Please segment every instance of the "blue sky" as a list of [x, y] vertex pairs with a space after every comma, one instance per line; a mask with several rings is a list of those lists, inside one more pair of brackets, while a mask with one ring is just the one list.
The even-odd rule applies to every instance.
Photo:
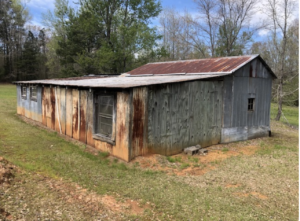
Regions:
[[[54, 7], [54, 0], [30, 0], [26, 5], [29, 10], [32, 17], [30, 24], [35, 25], [41, 26], [42, 18], [42, 13], [47, 13], [48, 9], [49, 10], [53, 11]], [[173, 8], [178, 11], [182, 11], [187, 10], [190, 12], [195, 12], [196, 10], [193, 0], [162, 0], [161, 3], [163, 8]], [[74, 2], [78, 1], [76, 0], [75, 1], [69, 0], [70, 4], [75, 5]]]
[[[41, 27], [42, 27], [42, 13], [47, 13], [48, 10], [53, 11], [54, 7], [54, 4], [55, 0], [27, 0], [27, 1], [26, 5], [29, 10], [32, 17], [31, 22], [30, 20], [29, 24], [34, 25]], [[181, 13], [185, 12], [183, 11], [188, 11], [189, 13], [194, 14], [198, 11], [196, 5], [193, 0], [161, 0], [162, 7], [165, 8], [172, 8]], [[258, 22], [260, 22], [261, 19], [267, 15], [262, 11], [258, 11], [256, 15], [253, 19], [253, 23]], [[266, 35], [268, 31], [266, 30], [260, 30], [256, 36], [255, 35], [256, 40], [260, 40], [264, 38]], [[72, 6], [76, 7], [76, 2], [78, 2], [78, 0], [69, 0], [69, 2]], [[154, 18], [152, 25], [156, 26], [159, 25], [157, 17], [155, 20]], [[299, 17], [299, 10], [297, 10], [296, 9], [294, 18]], [[265, 0], [260, 0], [259, 4], [262, 5]], [[296, 6], [299, 7], [299, 5]]]

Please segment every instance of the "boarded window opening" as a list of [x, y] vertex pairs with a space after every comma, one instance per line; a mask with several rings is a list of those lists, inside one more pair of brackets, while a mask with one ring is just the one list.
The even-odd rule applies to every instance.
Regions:
[[249, 98], [248, 101], [248, 111], [254, 111], [254, 103], [255, 99], [253, 98]]
[[25, 86], [21, 86], [21, 97], [26, 100], [27, 98], [27, 87]]
[[37, 101], [37, 87], [35, 86], [31, 86], [30, 89], [30, 99], [34, 101]]
[[112, 139], [113, 133], [113, 127], [115, 114], [114, 113], [115, 102], [114, 95], [110, 94], [111, 95], [104, 94], [100, 94], [102, 95], [97, 95], [95, 101], [95, 122], [96, 120], [95, 127], [95, 134], [102, 136], [100, 137], [105, 137], [111, 139]]

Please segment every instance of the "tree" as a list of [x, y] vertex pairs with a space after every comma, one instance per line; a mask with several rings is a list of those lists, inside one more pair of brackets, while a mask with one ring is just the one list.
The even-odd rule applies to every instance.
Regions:
[[169, 59], [176, 60], [181, 59], [185, 60], [186, 59], [201, 58], [209, 56], [207, 51], [207, 47], [201, 37], [200, 32], [198, 25], [193, 17], [186, 11], [183, 16], [178, 12], [173, 9], [165, 9], [163, 13], [161, 14], [159, 19], [161, 26], [161, 33], [163, 40], [161, 44], [168, 53], [169, 55]]
[[46, 63], [47, 63], [46, 50], [47, 37], [46, 36], [44, 28], [39, 31], [38, 40], [38, 44], [40, 52], [40, 57], [39, 55], [38, 59], [40, 74], [40, 78], [45, 79], [49, 78], [48, 77]]
[[193, 0], [196, 4], [199, 11], [199, 15], [198, 20], [200, 21], [195, 21], [196, 26], [198, 26], [202, 33], [202, 35], [205, 40], [207, 45], [209, 46], [210, 54], [213, 57], [217, 56], [216, 55], [217, 31], [219, 26], [218, 13], [218, 1], [214, 0]]
[[25, 33], [24, 24], [29, 18], [29, 14], [25, 7], [17, 0], [1, 0], [0, 9], [0, 51], [1, 61], [0, 76], [2, 73], [2, 78], [10, 79], [11, 80], [16, 79], [20, 79], [19, 72], [17, 64], [21, 56], [23, 40]]
[[49, 40], [46, 44], [47, 51], [46, 55], [47, 59], [46, 65], [48, 70], [49, 77], [59, 77], [63, 75], [61, 75], [62, 69], [66, 69], [68, 65], [62, 65], [59, 59], [66, 59], [57, 55], [57, 51], [59, 47], [59, 42], [64, 42], [67, 40], [66, 33], [66, 23], [69, 19], [69, 16], [71, 8], [69, 6], [68, 0], [55, 0], [55, 8], [53, 14], [49, 9], [46, 14], [42, 14], [43, 20], [43, 25], [47, 27], [50, 31], [51, 38]]
[[255, 8], [256, 0], [194, 0], [197, 5], [199, 11], [198, 26], [201, 29], [203, 37], [209, 49], [211, 56], [229, 56], [242, 54], [246, 47], [251, 42], [251, 38], [255, 31], [259, 29], [262, 25], [257, 25], [254, 27], [250, 23], [252, 17], [255, 13]]
[[33, 34], [30, 30], [25, 41], [23, 50], [22, 51], [22, 58], [19, 62], [19, 67], [21, 71], [22, 75], [22, 79], [30, 80], [35, 79], [37, 78], [39, 65], [38, 59], [40, 52], [38, 41], [38, 40]]
[[[275, 57], [273, 67], [273, 69], [278, 78], [275, 84], [276, 99], [278, 107], [277, 114], [275, 120], [280, 120], [282, 113], [282, 105], [284, 97], [291, 94], [284, 92], [284, 85], [297, 77], [298, 73], [298, 58], [292, 64], [291, 57], [294, 57], [296, 55], [288, 56], [296, 53], [289, 54], [289, 49], [293, 51], [296, 49], [294, 48], [289, 48], [295, 37], [298, 38], [296, 34], [292, 34], [293, 32], [292, 23], [290, 21], [293, 14], [296, 9], [296, 1], [292, 0], [268, 0], [265, 6], [266, 10], [270, 19], [270, 23], [271, 39]], [[298, 23], [296, 23], [295, 27], [298, 27]]]

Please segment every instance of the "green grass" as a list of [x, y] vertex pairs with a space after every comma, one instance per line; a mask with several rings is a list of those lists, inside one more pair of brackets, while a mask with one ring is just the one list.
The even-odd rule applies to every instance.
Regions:
[[[287, 123], [294, 126], [299, 126], [299, 108], [297, 107], [283, 105], [282, 112], [283, 110], [283, 114], [280, 120], [282, 122]], [[273, 103], [271, 103], [271, 119], [275, 119], [275, 118], [277, 114], [277, 108], [278, 110], [277, 104]]]
[[[155, 205], [152, 209], [147, 211], [143, 216], [136, 216], [141, 220], [261, 220], [291, 220], [298, 220], [298, 133], [278, 123], [272, 129], [274, 137], [261, 138], [262, 148], [269, 148], [270, 152], [251, 156], [232, 157], [227, 160], [213, 162], [215, 168], [201, 176], [190, 176], [186, 177], [171, 175], [161, 172], [139, 169], [138, 165], [131, 167], [125, 163], [114, 161], [110, 161], [104, 152], [96, 156], [83, 150], [82, 145], [76, 145], [63, 139], [56, 133], [26, 123], [16, 115], [16, 90], [14, 86], [8, 85], [0, 85], [0, 155], [26, 171], [41, 174], [48, 177], [70, 181], [101, 195], [106, 194], [115, 196], [119, 198], [138, 200], [142, 202], [149, 202]], [[239, 197], [235, 192], [258, 192], [268, 197], [265, 201], [251, 195], [247, 197]], [[224, 187], [233, 183], [237, 183], [241, 186], [236, 189]], [[168, 157], [168, 161], [179, 162], [182, 160], [174, 157]], [[5, 202], [0, 202], [0, 206], [4, 207]], [[124, 217], [125, 221], [129, 217]]]
[[181, 157], [177, 157], [179, 156], [175, 157], [168, 156], [166, 157], [167, 161], [171, 162], [169, 163], [181, 162], [182, 162], [182, 161]]

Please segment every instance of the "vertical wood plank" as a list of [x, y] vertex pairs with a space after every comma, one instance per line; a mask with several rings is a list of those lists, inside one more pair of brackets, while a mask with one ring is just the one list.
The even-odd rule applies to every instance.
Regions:
[[51, 124], [50, 128], [54, 130], [55, 130], [55, 125], [56, 109], [55, 93], [54, 89], [56, 88], [52, 87], [50, 89], [50, 126]]
[[116, 115], [117, 113], [116, 120], [116, 145], [113, 150], [114, 155], [126, 161], [130, 161], [129, 152], [129, 142], [130, 118], [130, 114], [129, 93], [127, 92], [117, 92], [117, 102], [116, 109], [117, 107]]
[[62, 134], [66, 134], [66, 89], [64, 87], [60, 87], [60, 118]]
[[87, 103], [86, 118], [87, 116], [86, 123], [86, 127], [87, 133], [86, 131], [87, 140], [87, 144], [94, 147], [95, 146], [95, 142], [93, 138], [93, 111], [94, 107], [93, 98], [93, 92], [88, 92], [87, 95]]
[[50, 87], [45, 87], [45, 96], [47, 101], [46, 104], [46, 113], [47, 123], [47, 127], [51, 128], [52, 124], [51, 123], [51, 109], [52, 107], [50, 95]]
[[61, 123], [60, 110], [61, 108], [60, 103], [61, 105], [60, 92], [60, 87], [58, 86], [54, 88], [54, 94], [56, 94], [56, 99], [55, 116], [56, 116], [55, 121], [55, 130], [59, 133], [60, 133]]
[[47, 126], [47, 109], [48, 101], [46, 95], [47, 92], [45, 91], [47, 90], [46, 87], [43, 87], [42, 90], [42, 124], [46, 126]]
[[72, 89], [72, 107], [73, 105], [72, 114], [72, 137], [75, 139], [79, 140], [79, 107], [79, 90], [77, 89]]
[[69, 135], [67, 136], [72, 137], [72, 124], [73, 106], [72, 91], [73, 90], [68, 88], [67, 90], [66, 88], [66, 135]]
[[85, 90], [80, 90], [80, 126], [79, 139], [80, 141], [85, 143], [87, 142], [86, 129], [86, 119], [87, 101], [87, 91]]

